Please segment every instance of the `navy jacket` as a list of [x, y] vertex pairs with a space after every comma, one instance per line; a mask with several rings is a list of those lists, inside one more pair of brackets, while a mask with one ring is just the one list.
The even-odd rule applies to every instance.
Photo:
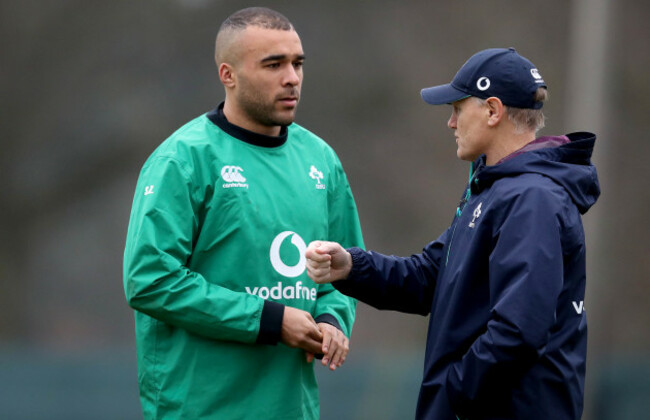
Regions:
[[596, 136], [589, 133], [568, 134], [570, 142], [562, 146], [525, 152], [494, 166], [486, 166], [484, 156], [474, 162], [474, 172], [451, 226], [436, 240], [428, 244], [420, 254], [402, 258], [352, 248], [353, 268], [348, 280], [333, 283], [337, 289], [375, 307], [430, 316], [423, 377], [416, 414], [417, 419], [455, 420], [459, 419], [579, 419], [582, 413], [587, 343], [587, 324], [585, 308], [585, 240], [581, 217], [595, 202], [600, 193], [595, 167], [589, 162]]

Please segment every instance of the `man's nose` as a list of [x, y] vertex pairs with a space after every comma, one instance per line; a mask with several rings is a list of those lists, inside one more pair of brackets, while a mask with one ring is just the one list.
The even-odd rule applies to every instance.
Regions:
[[293, 66], [292, 65], [287, 67], [289, 68], [285, 74], [285, 77], [284, 84], [288, 85], [295, 86], [299, 84], [301, 79], [297, 69]]
[[458, 128], [456, 126], [457, 120], [455, 115], [453, 114], [452, 114], [447, 123], [447, 125], [450, 129], [454, 129]]

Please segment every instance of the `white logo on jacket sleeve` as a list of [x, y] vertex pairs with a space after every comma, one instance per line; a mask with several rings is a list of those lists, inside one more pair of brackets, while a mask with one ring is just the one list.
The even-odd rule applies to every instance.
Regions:
[[471, 228], [474, 228], [475, 226], [476, 219], [480, 217], [482, 211], [481, 210], [482, 202], [478, 204], [478, 206], [474, 209], [473, 213], [473, 217], [471, 221], [468, 226]]
[[[285, 231], [276, 236], [272, 242], [270, 250], [270, 259], [273, 267], [277, 272], [286, 277], [296, 277], [304, 272], [306, 265], [306, 261], [305, 252], [307, 247], [303, 239], [296, 233], [289, 231]], [[292, 266], [286, 265], [282, 260], [280, 254], [280, 248], [285, 238], [291, 235], [291, 242], [298, 250], [300, 257], [298, 263]]]
[[145, 187], [144, 195], [150, 195], [154, 193], [154, 185], [150, 185]]
[[325, 189], [325, 185], [324, 185], [319, 181], [324, 178], [323, 174], [322, 172], [317, 170], [317, 169], [313, 164], [310, 169], [310, 171], [309, 176], [317, 181], [317, 184], [314, 186], [318, 189]]

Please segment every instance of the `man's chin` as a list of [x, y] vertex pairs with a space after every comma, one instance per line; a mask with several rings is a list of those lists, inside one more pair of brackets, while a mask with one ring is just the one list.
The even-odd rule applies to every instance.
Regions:
[[291, 124], [294, 122], [295, 118], [295, 110], [290, 111], [292, 112], [282, 112], [277, 114], [275, 120], [276, 121], [278, 125], [286, 126]]

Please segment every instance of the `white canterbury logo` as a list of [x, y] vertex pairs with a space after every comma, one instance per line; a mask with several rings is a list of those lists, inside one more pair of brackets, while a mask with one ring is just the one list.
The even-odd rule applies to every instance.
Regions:
[[221, 176], [224, 182], [226, 183], [222, 184], [222, 188], [247, 188], [250, 186], [246, 183], [246, 178], [240, 173], [244, 171], [240, 166], [231, 165], [227, 165], [222, 167], [221, 172]]
[[536, 80], [541, 80], [542, 78], [542, 77], [537, 68], [533, 68], [529, 70], [531, 74]]
[[246, 182], [246, 178], [245, 178], [239, 173], [243, 171], [242, 167], [236, 166], [225, 166], [221, 169], [221, 173], [222, 179], [226, 182], [236, 182], [241, 183]]

